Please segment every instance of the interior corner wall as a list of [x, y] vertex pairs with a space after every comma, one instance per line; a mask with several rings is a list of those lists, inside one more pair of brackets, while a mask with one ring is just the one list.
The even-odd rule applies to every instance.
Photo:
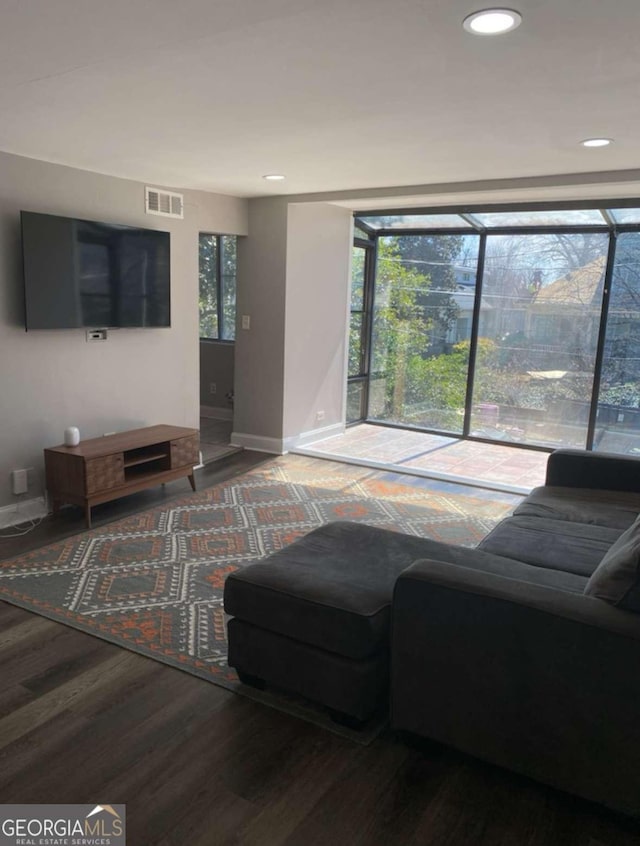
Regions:
[[353, 238], [352, 215], [349, 210], [334, 205], [322, 204], [293, 204], [289, 206], [287, 252], [283, 426], [285, 448], [292, 448], [325, 430], [327, 434], [336, 433], [345, 425], [346, 364], [350, 294], [350, 270]]
[[[43, 447], [62, 443], [64, 428], [77, 424], [83, 438], [158, 423], [194, 426], [199, 425], [198, 231], [220, 231], [242, 235], [247, 233], [247, 200], [186, 190], [184, 221], [144, 214], [144, 183], [121, 179], [0, 153], [0, 436], [0, 507], [16, 503], [10, 491], [9, 474], [12, 469], [32, 468], [28, 498], [43, 494]], [[109, 331], [107, 342], [86, 342], [84, 330], [25, 331], [21, 259], [20, 210], [25, 210], [167, 230], [171, 232], [171, 329], [123, 329]]]
[[[231, 442], [240, 445], [272, 452], [281, 452], [283, 437], [284, 353], [286, 282], [287, 200], [282, 198], [262, 198], [249, 201], [249, 238], [238, 240], [237, 283], [237, 314], [234, 375], [234, 429]], [[242, 316], [249, 317], [250, 329], [242, 329]]]

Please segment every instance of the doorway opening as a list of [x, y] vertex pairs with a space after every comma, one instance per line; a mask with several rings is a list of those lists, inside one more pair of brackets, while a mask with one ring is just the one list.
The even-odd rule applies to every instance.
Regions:
[[199, 233], [199, 302], [200, 402], [200, 446], [203, 464], [222, 458], [239, 450], [230, 443], [233, 428], [234, 370], [236, 311], [237, 236], [209, 233]]

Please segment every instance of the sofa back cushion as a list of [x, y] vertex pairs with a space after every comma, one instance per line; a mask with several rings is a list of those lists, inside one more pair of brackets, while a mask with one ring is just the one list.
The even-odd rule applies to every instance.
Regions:
[[593, 573], [585, 588], [585, 593], [640, 614], [640, 514], [633, 524], [615, 541]]
[[628, 491], [607, 491], [599, 489], [542, 486], [534, 489], [514, 511], [515, 516], [539, 517], [567, 521], [605, 526], [623, 531], [630, 527], [640, 512], [640, 493]]
[[477, 547], [482, 550], [505, 558], [518, 560], [531, 565], [572, 573], [589, 579], [606, 553], [622, 534], [621, 530], [597, 525], [540, 517], [519, 516], [503, 519]]

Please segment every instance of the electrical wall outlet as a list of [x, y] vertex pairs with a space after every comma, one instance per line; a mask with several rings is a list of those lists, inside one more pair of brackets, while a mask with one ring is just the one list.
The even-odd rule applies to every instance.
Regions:
[[241, 328], [244, 330], [250, 330], [251, 323], [251, 319], [249, 315], [242, 315], [241, 320]]
[[214, 396], [217, 392], [217, 383], [213, 382], [211, 382], [209, 386], [210, 394]]
[[13, 495], [20, 495], [28, 492], [28, 473], [27, 469], [19, 469], [11, 471], [11, 487]]
[[323, 410], [318, 410], [316, 413], [316, 421], [320, 422], [321, 421], [325, 419], [325, 411]]

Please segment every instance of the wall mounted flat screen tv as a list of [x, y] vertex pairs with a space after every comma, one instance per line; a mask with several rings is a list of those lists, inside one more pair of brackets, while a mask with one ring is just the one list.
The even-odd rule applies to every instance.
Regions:
[[112, 328], [128, 327], [170, 327], [170, 234], [166, 232], [22, 211], [21, 216], [25, 299], [26, 329]]

